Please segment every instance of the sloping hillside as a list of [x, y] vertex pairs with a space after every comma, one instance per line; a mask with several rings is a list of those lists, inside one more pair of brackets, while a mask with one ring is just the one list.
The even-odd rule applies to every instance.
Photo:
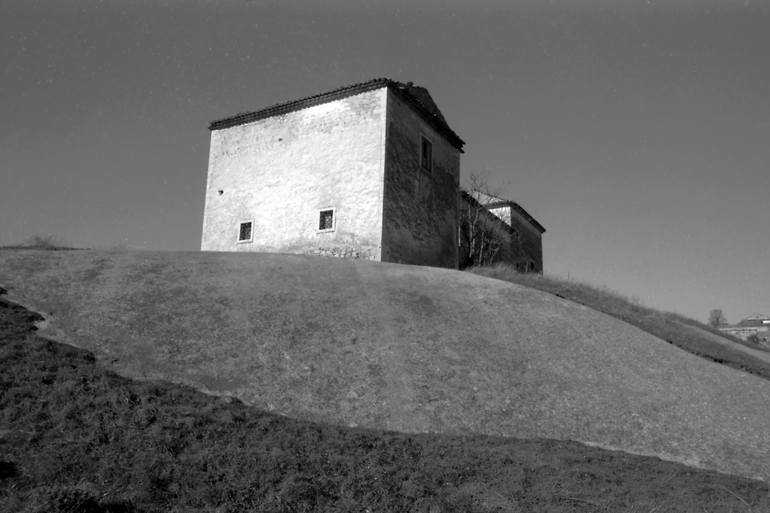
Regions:
[[39, 316], [0, 298], [0, 511], [26, 513], [230, 513], [406, 511], [413, 512], [472, 513], [565, 512], [766, 513], [770, 507], [767, 483], [690, 467], [650, 457], [586, 446], [577, 442], [431, 434], [406, 434], [312, 423], [271, 414], [233, 400], [207, 396], [182, 385], [126, 379], [102, 368], [90, 352], [37, 337], [31, 330]]
[[502, 280], [553, 294], [557, 296], [589, 307], [626, 322], [693, 354], [770, 380], [770, 351], [758, 344], [742, 340], [678, 314], [656, 310], [642, 305], [614, 292], [578, 282], [531, 273], [519, 273], [512, 266], [501, 264], [474, 268], [471, 271], [483, 276]]
[[180, 253], [136, 253], [0, 251], [0, 282], [12, 297], [50, 317], [43, 334], [85, 346], [121, 373], [137, 377], [163, 377], [209, 391], [236, 395], [248, 403], [299, 418], [416, 432], [480, 433], [508, 436], [572, 439], [661, 457], [731, 473], [770, 479], [770, 382], [688, 354], [636, 328], [588, 308], [539, 291], [470, 274], [437, 269], [283, 255]]

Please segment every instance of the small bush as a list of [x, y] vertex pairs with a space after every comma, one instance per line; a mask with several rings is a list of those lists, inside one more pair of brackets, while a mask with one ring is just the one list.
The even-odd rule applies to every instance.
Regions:
[[44, 236], [38, 235], [33, 236], [26, 240], [23, 246], [30, 249], [51, 250], [63, 249], [67, 247], [65, 244], [57, 239], [54, 235], [49, 234]]
[[71, 250], [76, 249], [65, 242], [59, 239], [55, 236], [50, 234], [45, 236], [37, 235], [28, 238], [23, 243], [10, 245], [0, 246], [0, 249], [11, 250], [27, 249], [57, 251], [58, 250]]

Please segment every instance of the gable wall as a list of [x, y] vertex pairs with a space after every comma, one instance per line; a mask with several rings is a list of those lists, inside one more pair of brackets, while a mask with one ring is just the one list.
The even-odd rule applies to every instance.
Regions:
[[[386, 87], [328, 103], [242, 125], [212, 131], [201, 250], [315, 253], [379, 260], [381, 243]], [[322, 233], [317, 232], [319, 208], [336, 208], [336, 232]], [[254, 242], [237, 243], [237, 234], [239, 222], [254, 219]]]
[[[387, 125], [382, 250], [382, 261], [453, 268], [457, 268], [457, 201], [460, 166], [460, 153], [402, 100], [392, 92], [388, 90], [387, 105]], [[425, 135], [432, 142], [433, 170], [430, 174], [420, 168], [421, 135]]]
[[510, 226], [511, 224], [511, 212], [512, 210], [510, 206], [501, 206], [503, 207], [489, 208], [490, 212]]

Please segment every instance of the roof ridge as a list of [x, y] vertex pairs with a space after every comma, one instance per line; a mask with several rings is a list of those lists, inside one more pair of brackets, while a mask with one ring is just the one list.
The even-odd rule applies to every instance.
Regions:
[[[354, 95], [366, 92], [382, 87], [388, 87], [415, 108], [422, 117], [438, 131], [444, 135], [461, 153], [464, 142], [448, 125], [442, 115], [437, 115], [429, 105], [425, 105], [418, 97], [409, 92], [409, 88], [415, 87], [412, 82], [403, 83], [386, 77], [380, 77], [338, 88], [306, 97], [275, 104], [256, 111], [244, 112], [214, 121], [209, 124], [209, 130], [215, 130], [227, 128], [299, 110]], [[434, 101], [435, 110], [440, 112]], [[422, 88], [429, 95], [426, 88]]]
[[258, 112], [271, 109], [282, 106], [320, 98], [329, 96], [343, 91], [355, 89], [364, 86], [372, 85], [381, 83], [386, 84], [393, 81], [391, 79], [384, 77], [376, 78], [366, 81], [348, 85], [331, 90], [306, 97], [300, 99], [290, 100], [286, 102], [280, 102], [259, 110]]

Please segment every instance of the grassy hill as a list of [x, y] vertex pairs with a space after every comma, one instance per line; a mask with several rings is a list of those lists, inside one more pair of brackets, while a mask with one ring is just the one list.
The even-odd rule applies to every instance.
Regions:
[[568, 439], [667, 459], [744, 476], [770, 478], [769, 381], [690, 354], [635, 327], [580, 304], [526, 287], [449, 270], [283, 255], [183, 253], [1, 251], [0, 282], [17, 299], [46, 315], [49, 322], [43, 333], [94, 351], [100, 361], [126, 376], [167, 379], [215, 393], [232, 395], [261, 408], [300, 419], [399, 431]]
[[533, 288], [585, 305], [635, 326], [695, 355], [765, 378], [770, 380], [770, 352], [764, 346], [734, 337], [709, 326], [677, 314], [664, 312], [640, 305], [616, 293], [577, 282], [534, 274], [517, 273], [513, 267], [505, 265], [496, 265], [471, 269], [477, 274]]
[[321, 512], [401, 511], [433, 513], [568, 512], [642, 513], [705, 512], [761, 513], [769, 508], [767, 483], [691, 468], [654, 458], [609, 451], [568, 441], [507, 439], [481, 436], [415, 435], [339, 427], [295, 420], [203, 394], [186, 387], [160, 382], [132, 381], [101, 368], [90, 352], [40, 338], [30, 331], [36, 315], [0, 299], [0, 511], [28, 513], [273, 512]]

